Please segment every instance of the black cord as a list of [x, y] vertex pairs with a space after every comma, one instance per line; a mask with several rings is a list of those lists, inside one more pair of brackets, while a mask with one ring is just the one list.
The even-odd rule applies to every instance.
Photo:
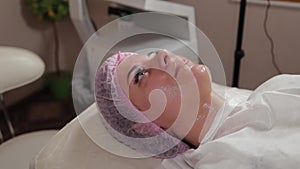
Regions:
[[274, 42], [268, 31], [267, 27], [267, 23], [269, 14], [269, 9], [270, 11], [271, 4], [270, 0], [267, 0], [267, 6], [265, 11], [264, 24], [264, 30], [265, 34], [267, 37], [270, 43], [271, 47], [270, 51], [272, 56], [272, 63], [279, 74], [281, 74], [282, 73], [277, 64], [275, 58], [274, 46]]

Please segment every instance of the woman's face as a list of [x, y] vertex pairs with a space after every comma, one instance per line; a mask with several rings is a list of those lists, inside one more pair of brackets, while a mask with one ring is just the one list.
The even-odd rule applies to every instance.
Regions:
[[[181, 96], [180, 91], [183, 89], [179, 87], [186, 84], [178, 84], [179, 81], [188, 84], [192, 80], [188, 78], [187, 73], [191, 74], [192, 72], [197, 85], [200, 98], [200, 100], [210, 96], [211, 90], [210, 74], [208, 68], [205, 66], [196, 64], [184, 57], [171, 55], [167, 50], [160, 50], [160, 51], [145, 55], [133, 55], [125, 59], [118, 65], [117, 72], [118, 79], [121, 87], [136, 108], [145, 113], [145, 116], [151, 119], [154, 117], [154, 123], [155, 123], [163, 128], [169, 128], [173, 123], [177, 117], [181, 106]], [[193, 92], [198, 90], [193, 89], [187, 89]], [[156, 90], [161, 92], [152, 92]], [[164, 91], [164, 95], [160, 93]]]

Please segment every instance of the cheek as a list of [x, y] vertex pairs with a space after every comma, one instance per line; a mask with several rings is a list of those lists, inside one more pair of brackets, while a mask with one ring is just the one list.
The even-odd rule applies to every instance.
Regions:
[[161, 81], [161, 85], [156, 87], [160, 89], [164, 92], [167, 99], [167, 103], [163, 113], [154, 121], [156, 124], [162, 127], [167, 129], [168, 128], [173, 124], [176, 119], [180, 109], [181, 104], [181, 100], [179, 88], [174, 79], [165, 79], [165, 81]]
[[135, 86], [130, 86], [129, 89], [129, 97], [131, 102], [137, 109], [141, 111], [145, 111], [145, 110], [149, 109], [150, 105], [149, 100], [148, 102], [147, 93], [146, 95], [145, 91], [141, 90]]
[[181, 102], [180, 101], [180, 91], [178, 86], [176, 85], [172, 86], [163, 86], [161, 89], [165, 94], [167, 98], [167, 100], [166, 111], [171, 112], [175, 112], [173, 111], [178, 109], [178, 104], [179, 106]]
[[[153, 122], [160, 126], [164, 128], [169, 128], [174, 122], [179, 112], [181, 103], [180, 92], [178, 85], [177, 85], [175, 80], [171, 77], [167, 75], [158, 73], [153, 73], [152, 76], [147, 79], [147, 84], [145, 88], [140, 88], [134, 85], [129, 87], [129, 96], [131, 101], [140, 111], [144, 111], [148, 110], [151, 106], [151, 104], [149, 101], [149, 96], [152, 90], [157, 89], [159, 89], [163, 91], [166, 97], [167, 101], [166, 107], [165, 107], [163, 112], [155, 112], [153, 113], [158, 113], [161, 115]], [[164, 100], [161, 100], [161, 104], [163, 104]], [[158, 100], [162, 98], [157, 98]]]
[[171, 94], [166, 94], [167, 96], [167, 104], [163, 113], [162, 114], [155, 122], [156, 123], [164, 128], [170, 128], [170, 127], [175, 121], [179, 113], [180, 108], [181, 104], [179, 93], [178, 96], [174, 97], [174, 93]]

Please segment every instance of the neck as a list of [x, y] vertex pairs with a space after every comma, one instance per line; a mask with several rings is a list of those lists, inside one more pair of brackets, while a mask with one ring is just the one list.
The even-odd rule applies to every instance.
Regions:
[[211, 126], [215, 116], [226, 100], [220, 96], [213, 91], [212, 90], [211, 97], [200, 103], [198, 115], [198, 120], [197, 118], [192, 128], [185, 138], [186, 141], [197, 147], [200, 145], [201, 141], [208, 131]]

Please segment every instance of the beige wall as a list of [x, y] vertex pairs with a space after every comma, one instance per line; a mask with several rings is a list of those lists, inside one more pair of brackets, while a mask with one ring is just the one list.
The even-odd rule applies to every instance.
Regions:
[[[225, 71], [228, 85], [231, 85], [232, 80], [234, 57], [234, 52], [236, 44], [237, 29], [239, 9], [239, 3], [228, 0], [168, 0], [170, 1], [182, 3], [194, 6], [196, 10], [196, 19], [197, 25], [210, 39], [215, 46], [221, 58]], [[266, 5], [258, 5], [248, 4], [247, 8], [244, 35], [243, 48], [246, 54], [241, 63], [240, 80], [240, 87], [253, 89], [266, 80], [277, 74], [272, 62], [270, 51], [270, 45], [264, 33], [263, 26], [263, 22]], [[300, 56], [298, 50], [300, 46], [300, 9], [281, 7], [271, 7], [269, 15], [269, 20], [268, 24], [270, 33], [274, 40], [275, 44], [275, 53], [277, 62], [283, 73], [300, 73]], [[106, 11], [104, 3], [97, 0], [88, 0], [90, 9], [92, 12], [92, 16], [99, 27], [100, 27], [109, 20], [106, 15], [103, 16], [100, 11]]]
[[[235, 48], [239, 8], [239, 3], [233, 2], [229, 0], [216, 1], [206, 0], [176, 0], [176, 2], [181, 2], [194, 5], [197, 12], [197, 25], [211, 40], [215, 46], [219, 54], [224, 66], [227, 78], [227, 83], [231, 84], [232, 80], [233, 64], [233, 56]], [[271, 62], [270, 45], [263, 31], [263, 21], [266, 6], [249, 4], [247, 7], [244, 35], [243, 48], [246, 54], [241, 64], [240, 81], [240, 87], [253, 89], [269, 78], [277, 74]], [[275, 42], [275, 53], [277, 62], [283, 73], [300, 73], [300, 55], [298, 50], [300, 46], [300, 9], [281, 7], [271, 7], [269, 15], [269, 31]]]
[[[235, 45], [239, 7], [239, 3], [228, 0], [219, 1], [215, 0], [171, 0], [169, 1], [179, 2], [195, 6], [197, 16], [196, 17], [197, 25], [211, 40], [215, 46], [219, 54], [224, 66], [227, 78], [227, 82], [230, 86], [232, 80], [233, 64], [233, 56]], [[32, 50], [41, 56], [46, 62], [48, 71], [53, 69], [52, 56], [52, 31], [51, 26], [47, 23], [38, 23], [21, 4], [21, 0], [2, 0], [0, 3], [0, 19], [1, 23], [0, 30], [0, 45], [9, 45], [21, 47]], [[240, 77], [240, 87], [253, 89], [267, 79], [277, 74], [271, 62], [270, 46], [263, 31], [263, 19], [266, 6], [249, 4], [247, 8], [245, 27], [244, 42], [243, 47], [245, 51], [246, 55], [242, 61]], [[284, 73], [300, 73], [300, 57], [298, 52], [300, 36], [300, 9], [294, 9], [283, 7], [272, 7], [270, 11], [269, 22], [270, 29], [269, 30], [275, 42], [275, 52], [279, 66]], [[76, 58], [81, 48], [81, 43], [70, 20], [59, 21], [59, 28], [61, 44], [61, 49], [60, 54], [62, 58], [64, 68], [71, 70]], [[106, 14], [106, 10], [107, 4], [100, 0], [88, 0], [92, 16], [99, 27], [112, 20]], [[17, 99], [16, 95], [25, 95], [30, 93], [41, 86], [41, 82], [6, 94], [8, 102], [12, 102]]]
[[[4, 45], [20, 47], [31, 50], [36, 53], [45, 61], [47, 68], [47, 72], [53, 70], [53, 37], [51, 24], [47, 22], [41, 22], [32, 17], [31, 13], [24, 7], [23, 2], [25, 0], [1, 0], [0, 3], [0, 45]], [[73, 66], [79, 52], [81, 48], [81, 43], [70, 20], [66, 19], [58, 22], [58, 27], [60, 38], [60, 55], [63, 68], [69, 70], [73, 70]], [[8, 105], [17, 101], [26, 96], [34, 91], [38, 90], [43, 84], [42, 80], [40, 80], [32, 84], [5, 94], [5, 99]]]

